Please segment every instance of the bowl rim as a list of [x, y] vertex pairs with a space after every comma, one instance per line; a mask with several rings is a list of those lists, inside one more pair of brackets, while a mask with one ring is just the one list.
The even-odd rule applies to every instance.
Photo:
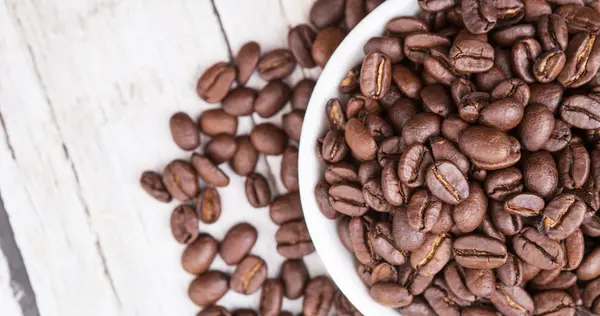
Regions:
[[[300, 198], [306, 223], [314, 245], [327, 271], [340, 290], [363, 315], [389, 316], [398, 315], [396, 310], [379, 304], [370, 297], [368, 290], [361, 281], [356, 270], [354, 260], [351, 261], [353, 275], [347, 275], [347, 269], [342, 268], [346, 265], [340, 262], [344, 257], [353, 258], [340, 241], [336, 230], [335, 236], [327, 236], [321, 232], [326, 225], [336, 224], [335, 220], [327, 219], [319, 210], [314, 193], [315, 185], [321, 178], [324, 164], [317, 159], [315, 151], [317, 139], [326, 125], [324, 114], [324, 106], [331, 97], [339, 97], [338, 85], [348, 71], [354, 67], [364, 56], [362, 48], [368, 39], [375, 36], [381, 36], [386, 24], [395, 17], [404, 16], [415, 16], [419, 8], [416, 0], [387, 0], [363, 19], [345, 38], [332, 55], [322, 72], [315, 86], [305, 113], [301, 137], [299, 144], [299, 161], [298, 165], [299, 177]], [[355, 62], [348, 62], [357, 58], [356, 50], [360, 50], [360, 58]], [[347, 255], [338, 256], [340, 247]], [[315, 171], [320, 175], [315, 180]], [[358, 279], [360, 286], [356, 286]]]

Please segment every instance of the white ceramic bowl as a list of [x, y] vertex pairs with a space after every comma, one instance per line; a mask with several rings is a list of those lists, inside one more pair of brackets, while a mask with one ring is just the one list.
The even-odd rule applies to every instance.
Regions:
[[412, 16], [416, 14], [419, 8], [416, 0], [388, 0], [371, 13], [355, 27], [339, 46], [328, 62], [315, 87], [304, 118], [299, 153], [299, 181], [302, 204], [307, 225], [314, 244], [326, 268], [337, 285], [359, 311], [367, 316], [386, 316], [399, 315], [396, 310], [382, 306], [373, 300], [358, 275], [353, 255], [347, 251], [337, 236], [336, 221], [330, 220], [323, 216], [318, 207], [314, 194], [315, 185], [322, 179], [326, 165], [318, 160], [315, 153], [317, 139], [327, 128], [325, 113], [325, 106], [328, 100], [335, 97], [340, 97], [338, 90], [338, 85], [348, 71], [364, 58], [363, 46], [371, 37], [381, 36], [388, 21], [395, 17], [402, 16]]

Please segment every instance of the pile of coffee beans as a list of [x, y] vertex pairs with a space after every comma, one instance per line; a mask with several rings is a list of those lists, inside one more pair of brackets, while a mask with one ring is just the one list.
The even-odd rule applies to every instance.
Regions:
[[315, 187], [315, 195], [324, 217], [338, 220], [338, 231], [344, 246], [356, 256], [357, 271], [375, 301], [409, 315], [581, 315], [600, 314], [600, 187], [600, 2], [591, 0], [418, 0], [421, 11], [416, 17], [397, 17], [388, 22], [384, 34], [365, 42], [363, 63], [352, 68], [339, 85], [340, 98], [323, 105], [330, 129], [318, 139], [317, 154], [327, 165], [322, 181]]
[[[303, 298], [303, 316], [327, 316], [334, 305], [337, 315], [357, 316], [361, 315], [326, 276], [311, 277], [302, 258], [315, 251], [304, 220], [298, 190], [298, 151], [296, 145], [299, 141], [305, 111], [315, 83], [312, 79], [305, 79], [297, 83], [293, 89], [284, 81], [295, 69], [298, 63], [303, 68], [323, 67], [346, 34], [367, 14], [385, 0], [317, 0], [310, 11], [311, 24], [300, 24], [290, 30], [288, 36], [288, 49], [277, 49], [262, 53], [259, 43], [249, 42], [242, 46], [233, 61], [215, 63], [202, 74], [197, 85], [197, 94], [208, 103], [221, 103], [221, 108], [204, 111], [196, 121], [185, 113], [175, 113], [168, 122], [173, 140], [178, 147], [192, 153], [187, 159], [175, 159], [164, 168], [162, 175], [153, 171], [142, 172], [140, 181], [142, 188], [158, 201], [168, 203], [174, 200], [182, 203], [171, 212], [171, 230], [176, 241], [186, 246], [181, 259], [184, 270], [196, 276], [190, 285], [188, 293], [192, 301], [203, 309], [197, 316], [220, 315], [293, 315], [282, 310], [282, 298], [295, 299]], [[269, 207], [270, 219], [280, 227], [276, 234], [277, 252], [287, 260], [280, 267], [279, 279], [268, 279], [268, 262], [251, 253], [258, 238], [258, 230], [249, 223], [239, 223], [231, 227], [220, 242], [210, 235], [199, 231], [199, 222], [210, 226], [224, 216], [221, 197], [218, 190], [229, 185], [231, 179], [219, 166], [227, 162], [236, 174], [245, 178], [245, 192], [249, 204], [256, 208]], [[288, 193], [273, 198], [266, 176], [255, 171], [260, 155], [282, 156], [280, 178]], [[246, 295], [262, 290], [258, 311], [242, 309], [229, 312], [224, 306], [214, 305], [230, 290]], [[256, 124], [249, 135], [238, 135], [238, 118], [251, 115], [269, 119], [280, 112], [289, 101], [293, 110], [282, 116], [282, 128], [270, 123]], [[237, 267], [231, 275], [210, 268], [217, 254], [229, 265]], [[267, 83], [259, 92], [245, 85], [255, 72]], [[211, 138], [201, 149], [201, 135]]]

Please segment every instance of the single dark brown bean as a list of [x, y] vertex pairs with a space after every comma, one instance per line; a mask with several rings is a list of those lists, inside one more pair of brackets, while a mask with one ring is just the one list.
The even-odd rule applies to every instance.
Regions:
[[442, 202], [434, 196], [427, 190], [417, 190], [412, 196], [408, 204], [407, 210], [408, 222], [411, 227], [415, 230], [423, 232], [429, 232], [438, 219], [442, 208]]
[[213, 270], [204, 273], [196, 277], [191, 283], [188, 289], [188, 295], [192, 301], [192, 302], [201, 307], [213, 304], [223, 297], [229, 289], [228, 280], [228, 276], [222, 272]]
[[218, 62], [206, 70], [201, 76], [198, 81], [196, 89], [198, 95], [205, 101], [209, 103], [219, 103], [227, 94], [231, 85], [236, 78], [236, 70], [234, 66], [224, 62]]
[[232, 314], [225, 308], [221, 306], [217, 305], [212, 305], [210, 306], [205, 308], [200, 312], [195, 316], [231, 316]]
[[[328, 183], [324, 181], [320, 181], [315, 188], [315, 197], [321, 213], [328, 219], [336, 219], [340, 214], [333, 207], [330, 201], [328, 192], [330, 187]], [[292, 208], [293, 211], [288, 211], [287, 202], [279, 207], [280, 202], [276, 204], [277, 198], [271, 205], [271, 218], [275, 223], [280, 224], [287, 221], [288, 217], [302, 217], [302, 211], [298, 195], [298, 204], [294, 204]], [[278, 207], [274, 209], [274, 204]], [[297, 193], [295, 193], [296, 197]]]
[[448, 204], [443, 203], [441, 211], [437, 221], [434, 225], [430, 231], [431, 234], [440, 234], [449, 233], [454, 225], [454, 221], [452, 217], [452, 206]]
[[[323, 141], [322, 150], [322, 155], [325, 160], [332, 163], [340, 162], [346, 155], [348, 151], [348, 146], [345, 140], [345, 136], [343, 132], [336, 130], [329, 130], [326, 135]], [[357, 123], [360, 124], [360, 122]]]
[[256, 166], [258, 159], [258, 153], [252, 144], [248, 136], [245, 135], [236, 137], [236, 142], [237, 144], [235, 153], [230, 162], [233, 170], [239, 175], [245, 176], [253, 172]]
[[600, 278], [597, 278], [586, 285], [583, 291], [582, 299], [583, 301], [583, 306], [590, 309], [594, 313], [600, 312], [600, 303], [598, 303], [598, 299], [600, 296]]
[[469, 302], [461, 299], [452, 293], [445, 281], [440, 278], [436, 278], [433, 283], [424, 293], [424, 297], [435, 312], [434, 315], [438, 315], [459, 316], [460, 314], [461, 306], [465, 306], [469, 305]]
[[207, 224], [211, 224], [217, 221], [221, 214], [221, 201], [220, 196], [217, 190], [213, 188], [204, 188], [200, 193], [196, 201], [196, 212], [199, 218], [203, 223]]
[[213, 137], [206, 145], [204, 150], [208, 158], [217, 165], [226, 162], [230, 161], [234, 156], [237, 149], [237, 143], [234, 137], [230, 135], [226, 134], [220, 134]]
[[351, 240], [349, 227], [349, 223], [352, 217], [346, 216], [342, 216], [338, 222], [337, 220], [337, 225], [336, 225], [339, 238], [342, 243], [346, 249], [352, 253], [353, 253], [352, 241]]
[[199, 177], [205, 182], [210, 185], [217, 187], [226, 187], [229, 183], [229, 177], [209, 159], [207, 157], [194, 153], [192, 155], [191, 162]]
[[280, 274], [283, 285], [285, 297], [289, 299], [296, 299], [303, 295], [306, 286], [309, 280], [309, 273], [303, 261], [301, 260], [286, 260], [282, 265]]
[[507, 98], [513, 98], [517, 100], [525, 107], [529, 102], [530, 96], [530, 89], [528, 85], [522, 80], [517, 78], [512, 78], [503, 81], [495, 87], [491, 93], [492, 101], [501, 100]]
[[448, 161], [442, 161], [436, 161], [429, 169], [426, 176], [426, 184], [432, 194], [444, 202], [450, 204], [455, 205], [460, 203], [468, 197], [470, 192], [468, 184], [465, 177], [455, 165]]
[[[393, 136], [394, 132], [392, 126], [382, 117], [378, 115], [372, 114], [368, 114], [364, 119], [364, 123], [366, 128], [377, 143], [383, 142]], [[399, 141], [393, 142], [398, 144], [401, 142]]]
[[519, 286], [509, 287], [499, 284], [496, 288], [490, 299], [495, 308], [504, 315], [532, 315], [535, 309], [533, 301], [527, 292]]
[[294, 86], [291, 98], [291, 104], [293, 109], [298, 110], [306, 110], [308, 105], [309, 100], [316, 83], [311, 79], [303, 79]]
[[423, 63], [424, 69], [434, 80], [446, 86], [451, 86], [452, 83], [459, 78], [464, 76], [464, 74], [455, 68], [451, 61], [447, 56], [446, 52], [435, 49], [431, 49], [429, 55], [425, 56]]
[[439, 35], [431, 33], [412, 33], [405, 38], [404, 45], [404, 54], [408, 59], [417, 64], [422, 64], [425, 58], [429, 53], [430, 49], [441, 47], [449, 47], [450, 43], [449, 39]]
[[523, 0], [525, 15], [524, 20], [530, 22], [539, 20], [541, 16], [547, 15], [552, 13], [552, 9], [548, 1], [544, 0]]
[[325, 276], [319, 276], [310, 280], [305, 289], [303, 303], [303, 315], [325, 316], [329, 315], [335, 291], [335, 287], [332, 281]]
[[157, 200], [165, 203], [169, 203], [172, 199], [171, 195], [167, 189], [161, 177], [158, 173], [151, 171], [146, 171], [141, 174], [140, 180], [140, 184], [143, 189], [151, 196]]
[[573, 36], [570, 40], [565, 52], [567, 61], [562, 71], [557, 78], [560, 83], [565, 87], [576, 88], [581, 86], [590, 81], [595, 75], [600, 67], [600, 45], [596, 34], [591, 34], [584, 31]]
[[271, 199], [271, 194], [268, 182], [261, 174], [257, 173], [252, 173], [247, 176], [245, 183], [245, 191], [248, 201], [253, 207], [257, 208], [266, 206], [270, 203]]
[[600, 275], [600, 248], [597, 247], [587, 254], [577, 269], [577, 278], [581, 280], [590, 280], [594, 279]]
[[384, 282], [375, 284], [371, 287], [370, 292], [371, 297], [377, 302], [385, 306], [394, 308], [398, 308], [406, 306], [410, 304], [413, 299], [413, 295], [409, 293], [407, 289], [395, 283], [391, 282]]
[[418, 2], [421, 9], [425, 11], [434, 12], [444, 11], [448, 9], [453, 7], [455, 5], [455, 1], [453, 0], [435, 0], [431, 1], [423, 0], [419, 0]]
[[292, 92], [290, 87], [286, 84], [279, 80], [272, 80], [259, 92], [254, 105], [254, 111], [262, 117], [265, 118], [271, 117], [281, 110], [288, 101]]
[[452, 141], [457, 144], [460, 136], [464, 130], [468, 128], [470, 125], [459, 117], [459, 116], [455, 114], [451, 114], [451, 115], [444, 119], [441, 126], [441, 134], [446, 138]]
[[460, 151], [456, 145], [450, 141], [444, 138], [439, 136], [434, 137], [430, 138], [430, 145], [433, 157], [436, 161], [440, 160], [444, 160], [453, 161], [454, 163], [464, 175], [468, 174], [470, 167], [470, 163], [467, 157], [463, 154]]
[[495, 49], [495, 54], [494, 63], [495, 65], [490, 71], [496, 68], [500, 69], [505, 76], [505, 77], [510, 78], [515, 77], [512, 68], [512, 52], [509, 50], [499, 49]]
[[343, 18], [344, 14], [345, 0], [317, 0], [312, 6], [309, 15], [310, 21], [318, 28], [323, 28], [327, 26], [334, 25], [338, 22]]
[[367, 212], [369, 208], [365, 200], [365, 197], [362, 192], [362, 188], [355, 184], [338, 184], [330, 187], [329, 192], [329, 200], [332, 207], [339, 212], [351, 216], [360, 216]]
[[557, 241], [552, 240], [532, 227], [528, 227], [523, 229], [520, 233], [514, 236], [512, 240], [514, 249], [517, 255], [524, 261], [539, 268], [546, 270], [556, 269], [564, 264], [564, 255], [563, 250]]
[[518, 286], [522, 283], [523, 279], [523, 265], [521, 260], [515, 255], [509, 253], [506, 261], [503, 265], [496, 269], [496, 273], [499, 281], [503, 284], [508, 287]]
[[216, 256], [218, 247], [218, 242], [211, 236], [207, 234], [200, 234], [196, 240], [188, 245], [183, 252], [181, 257], [181, 261], [183, 269], [190, 274], [198, 275], [207, 271]]
[[338, 290], [335, 295], [333, 303], [336, 311], [337, 315], [342, 316], [360, 316], [362, 315], [350, 302], [344, 295], [341, 291]]
[[434, 278], [433, 276], [425, 276], [421, 275], [414, 269], [413, 269], [409, 263], [407, 263], [397, 267], [398, 274], [398, 278], [397, 283], [402, 286], [408, 289], [411, 294], [416, 295], [420, 295], [429, 287], [432, 282]]
[[434, 113], [439, 115], [445, 117], [456, 110], [451, 98], [449, 91], [441, 85], [437, 84], [429, 85], [423, 88], [420, 93], [423, 106], [426, 111]]
[[513, 69], [518, 77], [530, 84], [536, 80], [532, 71], [534, 64], [538, 57], [542, 52], [541, 46], [537, 40], [533, 38], [519, 40], [512, 48], [512, 61]]
[[591, 8], [575, 4], [568, 4], [560, 7], [554, 12], [563, 17], [567, 25], [569, 33], [587, 32], [594, 33], [598, 33], [600, 30], [600, 14]]
[[401, 40], [397, 37], [385, 36], [379, 37], [373, 37], [366, 42], [364, 46], [364, 53], [367, 54], [374, 52], [378, 52], [383, 54], [389, 57], [392, 63], [397, 63], [403, 60], [404, 57]]
[[374, 252], [389, 263], [396, 265], [401, 265], [405, 263], [407, 257], [407, 253], [400, 249], [394, 242], [391, 230], [391, 223], [387, 222], [379, 222], [370, 229], [368, 234], [369, 242]]
[[530, 86], [531, 96], [529, 104], [542, 104], [548, 107], [553, 113], [557, 113], [558, 108], [561, 103], [563, 96], [564, 89], [560, 83], [557, 82], [547, 83], [548, 84], [535, 83]]
[[512, 98], [507, 98], [493, 102], [480, 110], [479, 122], [484, 125], [498, 129], [502, 131], [508, 131], [518, 126], [522, 119], [524, 114], [524, 107], [522, 103], [516, 99]]
[[292, 73], [296, 66], [296, 60], [290, 51], [286, 49], [275, 49], [264, 54], [260, 59], [257, 66], [259, 76], [266, 81], [270, 81], [284, 78]]
[[427, 23], [421, 19], [417, 17], [405, 16], [407, 17], [396, 17], [389, 21], [386, 25], [386, 31], [392, 34], [397, 35], [402, 38], [406, 37], [409, 34], [419, 32], [428, 32], [429, 30]]
[[564, 99], [559, 109], [561, 117], [565, 122], [575, 127], [585, 129], [595, 129], [600, 128], [600, 102], [597, 100], [588, 96], [582, 95], [574, 95]]
[[523, 179], [521, 171], [514, 167], [509, 167], [507, 168], [498, 170], [491, 172], [488, 174], [484, 183], [484, 187], [486, 192], [489, 197], [497, 201], [504, 201], [509, 195], [523, 191]]
[[517, 215], [525, 217], [535, 216], [539, 214], [543, 209], [545, 205], [544, 200], [537, 195], [532, 193], [525, 192], [523, 193], [517, 193], [507, 197], [504, 203], [504, 211], [508, 213]]
[[493, 269], [501, 266], [507, 261], [507, 253], [506, 246], [500, 241], [494, 238], [482, 235], [472, 234], [470, 235], [464, 235], [456, 239], [452, 247], [453, 248], [454, 258], [458, 264], [464, 267], [474, 269]]
[[550, 239], [557, 240], [563, 240], [576, 231], [576, 230], [582, 223], [587, 210], [585, 203], [574, 195], [565, 193], [557, 196], [547, 204], [544, 210], [542, 220], [540, 224], [540, 230], [547, 234]]
[[537, 23], [537, 29], [542, 46], [545, 51], [550, 51], [559, 49], [564, 51], [567, 47], [568, 41], [568, 34], [567, 25], [563, 17], [557, 14], [550, 14], [541, 17]]
[[496, 277], [493, 270], [489, 269], [466, 269], [465, 274], [466, 284], [468, 289], [474, 294], [479, 297], [490, 298], [495, 290], [496, 284]]
[[254, 128], [250, 134], [250, 140], [255, 149], [264, 154], [269, 155], [279, 155], [283, 153], [287, 144], [287, 137], [284, 131], [280, 128], [270, 123], [263, 123], [254, 127]]
[[398, 206], [405, 204], [407, 204], [410, 197], [411, 191], [409, 186], [400, 180], [398, 173], [399, 165], [394, 161], [388, 161], [384, 166], [381, 175], [382, 186], [383, 194], [385, 198], [391, 205]]
[[505, 0], [499, 1], [495, 4], [495, 6], [498, 12], [498, 21], [497, 26], [500, 27], [511, 25], [517, 23], [523, 19], [525, 13], [524, 10], [524, 6], [521, 0]]
[[249, 79], [254, 71], [258, 63], [260, 56], [261, 50], [259, 44], [253, 41], [251, 41], [243, 45], [238, 52], [235, 61], [236, 66], [238, 70], [238, 83], [242, 86], [246, 84]]
[[553, 114], [548, 107], [541, 104], [531, 104], [525, 108], [525, 109], [523, 118], [519, 127], [519, 134], [521, 143], [524, 148], [530, 151], [537, 151], [543, 147], [550, 137], [554, 129], [555, 121]]
[[162, 180], [168, 192], [176, 199], [182, 201], [189, 201], [197, 195], [199, 190], [199, 185], [196, 172], [190, 164], [182, 160], [174, 160], [165, 167]]
[[385, 262], [380, 262], [375, 265], [371, 274], [371, 283], [374, 284], [387, 282], [391, 282], [396, 283], [398, 279], [398, 274], [397, 270], [395, 266], [389, 263]]
[[462, 152], [470, 158], [474, 164], [480, 166], [501, 164], [506, 161], [517, 160], [517, 155], [520, 159], [520, 149], [517, 142], [505, 133], [493, 128], [475, 125], [464, 130], [459, 139], [459, 146]]
[[462, 18], [466, 28], [473, 34], [480, 34], [489, 32], [493, 28], [495, 27], [497, 20], [498, 12], [495, 5], [486, 1], [476, 0], [461, 1]]
[[353, 217], [349, 224], [350, 235], [352, 243], [354, 253], [359, 262], [366, 265], [372, 266], [379, 259], [377, 255], [374, 251], [369, 239], [369, 232], [371, 228], [372, 224], [366, 218], [360, 217]]
[[406, 213], [406, 209], [402, 208], [396, 210], [394, 216], [392, 226], [393, 224], [393, 235], [395, 244], [402, 250], [407, 251], [414, 251], [420, 248], [423, 244], [425, 240], [426, 234], [412, 229], [408, 223], [408, 218]]
[[229, 285], [232, 290], [241, 294], [249, 295], [257, 291], [263, 284], [266, 281], [268, 273], [268, 269], [264, 260], [259, 257], [250, 254], [241, 261], [231, 276]]
[[284, 152], [282, 156], [280, 171], [280, 178], [284, 186], [287, 190], [291, 192], [295, 192], [299, 190], [298, 175], [298, 149], [292, 146], [288, 146]]
[[[495, 227], [493, 222], [490, 216], [486, 214], [481, 224], [477, 229], [477, 231], [488, 237], [494, 238], [502, 242], [506, 242], [506, 237]], [[457, 234], [461, 234], [460, 230], [455, 225], [450, 232]]]
[[569, 271], [574, 270], [578, 268], [582, 262], [584, 255], [585, 245], [583, 233], [581, 229], [577, 229], [575, 232], [565, 239], [561, 241], [561, 247], [563, 248], [564, 258], [565, 263], [563, 269]]
[[253, 111], [257, 92], [253, 89], [245, 87], [237, 87], [229, 92], [229, 93], [224, 99], [222, 103], [222, 107], [225, 112], [231, 115], [236, 116], [243, 116], [250, 115]]
[[533, 73], [535, 78], [538, 82], [545, 83], [553, 82], [562, 70], [566, 62], [566, 57], [563, 51], [557, 50], [546, 52], [541, 54], [536, 61], [533, 67]]
[[581, 189], [588, 179], [590, 174], [590, 157], [588, 151], [580, 141], [573, 141], [559, 153], [557, 166], [558, 165], [559, 176], [563, 187], [570, 189]]
[[474, 302], [477, 298], [467, 287], [465, 275], [465, 269], [454, 261], [453, 261], [446, 266], [443, 273], [444, 275], [444, 279], [448, 287], [453, 294], [462, 300], [469, 302]]
[[362, 191], [366, 204], [376, 211], [381, 212], [390, 212], [392, 206], [387, 201], [384, 196], [383, 191], [381, 187], [381, 181], [378, 179], [371, 179], [363, 186]]
[[453, 66], [459, 71], [464, 72], [476, 73], [488, 71], [494, 64], [494, 50], [492, 46], [486, 42], [477, 40], [464, 40], [454, 44], [450, 50], [449, 57]]
[[514, 45], [518, 41], [525, 38], [532, 37], [536, 36], [536, 29], [534, 25], [530, 24], [520, 24], [516, 25], [512, 25], [494, 32], [492, 37], [496, 43], [502, 46], [506, 46], [510, 47]]
[[288, 33], [288, 46], [291, 52], [294, 57], [302, 67], [307, 68], [312, 68], [316, 66], [316, 64], [312, 57], [311, 48], [312, 50], [312, 45], [316, 37], [316, 33], [309, 24], [300, 24], [292, 28]]
[[393, 66], [392, 76], [395, 84], [400, 89], [402, 93], [408, 97], [413, 99], [417, 99], [420, 95], [420, 91], [423, 85], [421, 79], [412, 71], [407, 67], [403, 65], [398, 64]]
[[545, 144], [543, 149], [551, 152], [555, 152], [560, 151], [566, 147], [571, 140], [572, 136], [570, 126], [560, 119], [556, 119], [554, 128], [552, 133], [549, 139]]
[[480, 184], [476, 182], [471, 182], [469, 185], [469, 194], [467, 197], [454, 207], [453, 214], [453, 219], [458, 230], [462, 233], [468, 233], [473, 231], [483, 222], [488, 206], [488, 199]]
[[447, 262], [449, 261], [452, 254], [452, 239], [449, 235], [443, 234], [438, 235], [428, 235], [425, 239], [421, 248], [412, 252], [410, 258], [411, 266], [423, 276], [433, 276], [443, 269]]
[[[377, 153], [377, 160], [381, 166], [385, 166], [389, 162], [394, 161], [398, 161], [402, 154], [405, 149], [405, 145], [400, 136], [392, 136], [382, 141]], [[392, 134], [391, 130], [387, 131]], [[380, 130], [385, 130], [384, 128]]]
[[282, 116], [282, 125], [284, 130], [290, 139], [294, 141], [299, 142], [300, 140], [303, 123], [305, 112], [301, 110], [294, 110]]
[[541, 286], [549, 283], [556, 279], [561, 272], [561, 268], [555, 268], [557, 269], [547, 270], [543, 270], [541, 271], [530, 281], [533, 286]]
[[364, 58], [360, 76], [360, 84], [361, 92], [367, 97], [375, 99], [380, 99], [388, 94], [392, 78], [391, 59], [385, 54], [378, 52], [371, 52]]
[[359, 82], [360, 72], [362, 64], [359, 64], [347, 72], [346, 75], [339, 84], [338, 89], [340, 93], [349, 94], [357, 91], [359, 87]]
[[457, 106], [460, 104], [463, 97], [471, 93], [476, 92], [476, 87], [472, 82], [468, 80], [463, 78], [459, 78], [452, 83], [450, 90], [452, 98], [454, 102]]
[[465, 121], [471, 123], [476, 123], [479, 119], [480, 113], [483, 109], [489, 105], [490, 101], [490, 94], [483, 92], [472, 92], [462, 97], [460, 103], [458, 103], [458, 108], [459, 116]]
[[[426, 146], [419, 144], [414, 144], [403, 153], [398, 164], [398, 175], [400, 180], [409, 187], [418, 187], [425, 183], [425, 177], [429, 166], [433, 163], [433, 159], [429, 150]], [[384, 177], [387, 175], [384, 169]]]
[[279, 254], [288, 259], [299, 259], [316, 251], [312, 242], [305, 223], [302, 221], [292, 221], [282, 224], [277, 232], [275, 237], [277, 244], [277, 250]]
[[[324, 176], [325, 180], [331, 185], [345, 183], [359, 183], [359, 177], [357, 172], [355, 168], [352, 164], [344, 162], [334, 164], [330, 165], [326, 168]], [[360, 183], [364, 185], [366, 182], [364, 183]]]
[[270, 279], [265, 281], [262, 287], [260, 302], [260, 314], [267, 316], [279, 316], [280, 313], [284, 295], [284, 287], [282, 283], [279, 279]]
[[[303, 218], [302, 207], [301, 207], [299, 194], [296, 192], [292, 192], [280, 196], [274, 199], [272, 203], [270, 204], [269, 209], [270, 218], [275, 224], [280, 225], [288, 221], [301, 219]], [[329, 186], [325, 184], [325, 193], [326, 195]], [[327, 198], [327, 195], [324, 196]]]
[[361, 94], [356, 94], [349, 99], [346, 105], [346, 119], [357, 118], [363, 117], [369, 114], [377, 114], [381, 111], [381, 107], [377, 100], [369, 98]]
[[536, 314], [541, 315], [568, 315], [572, 316], [575, 315], [576, 309], [575, 305], [571, 296], [564, 291], [554, 290], [546, 291], [536, 294], [533, 298]]
[[478, 73], [475, 74], [475, 83], [478, 89], [485, 92], [490, 92], [498, 85], [503, 81], [510, 78], [506, 74], [504, 70], [497, 66], [493, 66], [492, 68], [487, 71]]
[[171, 116], [170, 123], [170, 129], [172, 137], [174, 141], [181, 149], [186, 150], [192, 150], [198, 147], [200, 143], [200, 139], [199, 132], [197, 126], [190, 116], [183, 112], [179, 112]]
[[364, 125], [356, 118], [351, 118], [347, 123], [345, 129], [345, 136], [346, 142], [353, 153], [358, 159], [365, 161], [374, 159], [377, 151], [377, 145], [374, 139]]
[[341, 101], [336, 98], [331, 98], [327, 103], [325, 108], [327, 117], [329, 120], [330, 128], [334, 128], [343, 131], [346, 123], [346, 119]]
[[575, 273], [563, 271], [564, 272], [560, 272], [558, 276], [548, 283], [543, 285], [534, 285], [532, 282], [533, 288], [539, 290], [567, 290], [573, 286], [576, 286], [577, 281], [577, 277]]
[[466, 307], [461, 310], [461, 316], [496, 316], [498, 312], [494, 309], [488, 306], [483, 307], [475, 306], [469, 306], [471, 307]]
[[238, 124], [237, 118], [227, 113], [221, 109], [213, 109], [204, 111], [198, 120], [198, 125], [201, 132], [209, 136], [215, 136], [221, 134], [235, 135], [237, 130]]
[[[370, 161], [364, 162], [360, 164], [357, 175], [358, 175], [358, 181], [363, 185], [371, 179], [380, 177], [382, 168], [379, 163], [375, 159]], [[344, 169], [345, 171], [348, 170], [349, 172], [349, 169]], [[386, 186], [382, 184], [382, 186]]]
[[524, 181], [525, 185], [529, 191], [540, 195], [541, 197], [546, 198], [550, 197], [555, 193], [558, 186], [558, 170], [555, 162], [551, 154], [545, 151], [539, 151], [533, 153], [526, 158], [523, 165]]
[[[236, 309], [238, 310], [234, 310], [232, 314], [234, 316], [258, 316], [258, 313], [255, 311], [251, 309]], [[285, 314], [281, 313], [280, 316], [284, 315]]]
[[336, 27], [328, 27], [319, 31], [313, 43], [311, 53], [312, 53], [312, 57], [318, 66], [324, 68], [330, 58], [336, 49], [342, 41], [346, 35], [344, 31], [340, 28]]
[[431, 113], [418, 113], [406, 122], [402, 131], [402, 136], [407, 146], [417, 143], [424, 143], [432, 136], [440, 135], [441, 131], [441, 122], [442, 118], [438, 115]]
[[229, 229], [222, 241], [220, 246], [219, 253], [222, 259], [229, 265], [235, 265], [240, 263], [250, 252], [256, 242], [258, 235], [257, 230], [251, 225], [247, 223], [241, 223], [235, 225]]

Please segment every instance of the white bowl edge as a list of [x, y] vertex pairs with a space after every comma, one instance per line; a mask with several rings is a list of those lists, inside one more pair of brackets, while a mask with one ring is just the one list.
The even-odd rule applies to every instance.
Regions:
[[348, 35], [335, 51], [323, 71], [313, 91], [305, 116], [299, 148], [299, 180], [301, 203], [303, 208], [305, 219], [315, 247], [326, 268], [333, 280], [354, 306], [363, 314], [367, 316], [394, 316], [399, 314], [396, 310], [380, 305], [371, 298], [366, 287], [362, 282], [358, 275], [353, 255], [345, 248], [339, 239], [337, 232], [336, 221], [330, 220], [323, 216], [318, 207], [314, 194], [314, 188], [323, 175], [325, 164], [319, 161], [315, 152], [317, 139], [326, 129], [325, 106], [328, 100], [335, 97], [340, 97], [338, 90], [338, 84], [352, 67], [360, 63], [364, 56], [363, 46], [371, 37], [381, 36], [388, 21], [395, 17], [402, 16], [413, 16], [417, 13], [419, 8], [416, 0], [388, 0], [362, 20]]

